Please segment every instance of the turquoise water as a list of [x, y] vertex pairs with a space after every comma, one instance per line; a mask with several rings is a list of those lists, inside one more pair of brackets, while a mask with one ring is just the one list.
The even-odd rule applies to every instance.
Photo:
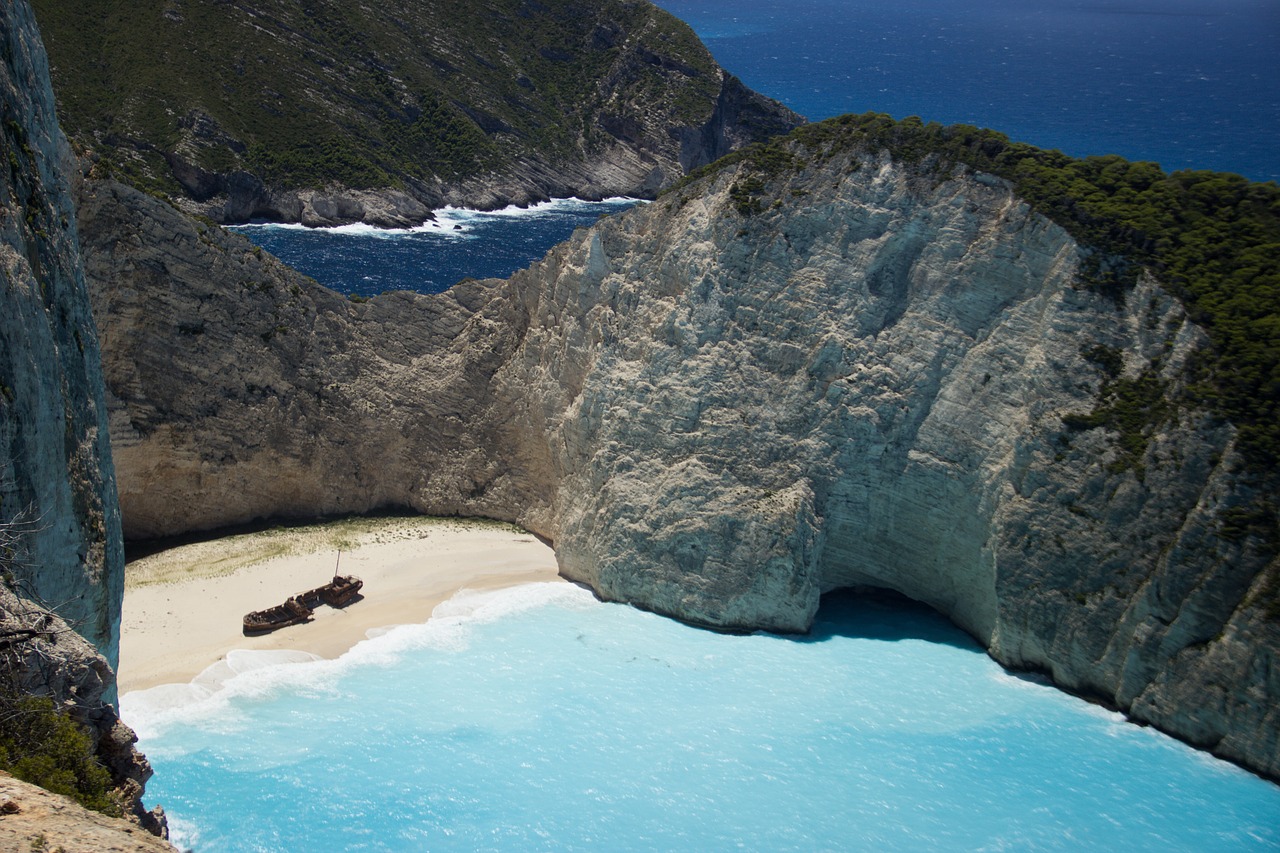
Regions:
[[178, 843], [198, 851], [637, 850], [1266, 850], [1280, 847], [1280, 788], [1043, 684], [1003, 672], [955, 627], [915, 605], [843, 597], [825, 600], [814, 635], [806, 639], [715, 634], [594, 598], [569, 584], [541, 584], [455, 598], [428, 625], [400, 627], [333, 661], [281, 664], [245, 653], [232, 658], [235, 677], [212, 673], [202, 686], [172, 687], [125, 695], [122, 708], [157, 770], [147, 797], [168, 809]]

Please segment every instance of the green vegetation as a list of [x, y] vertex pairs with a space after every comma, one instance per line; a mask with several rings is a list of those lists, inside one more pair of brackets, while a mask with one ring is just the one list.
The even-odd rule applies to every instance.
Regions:
[[77, 724], [64, 714], [58, 712], [49, 698], [7, 692], [0, 694], [0, 768], [18, 778], [59, 794], [68, 796], [87, 808], [118, 817], [122, 814], [120, 805], [112, 795], [110, 773], [95, 759], [90, 738]]
[[1063, 417], [1064, 425], [1073, 430], [1080, 430], [1105, 427], [1119, 434], [1118, 447], [1121, 456], [1110, 466], [1113, 472], [1135, 470], [1141, 478], [1143, 471], [1142, 460], [1154, 430], [1165, 421], [1170, 413], [1170, 406], [1165, 397], [1165, 386], [1153, 370], [1147, 370], [1135, 378], [1119, 377], [1106, 380], [1101, 388], [1099, 405], [1088, 415], [1069, 414]]
[[[1192, 319], [1208, 331], [1211, 342], [1195, 362], [1190, 400], [1216, 411], [1239, 427], [1240, 447], [1252, 472], [1270, 477], [1280, 463], [1280, 188], [1274, 183], [1254, 183], [1236, 175], [1203, 171], [1162, 172], [1156, 164], [1109, 156], [1080, 159], [1008, 140], [1003, 134], [966, 125], [944, 126], [912, 117], [897, 122], [882, 113], [844, 116], [799, 128], [787, 137], [744, 149], [691, 176], [679, 186], [734, 164], [745, 164], [752, 177], [738, 177], [734, 203], [743, 214], [762, 211], [764, 186], [805, 165], [850, 152], [888, 152], [900, 161], [916, 165], [920, 176], [943, 181], [963, 166], [1009, 179], [1021, 197], [1073, 235], [1089, 251], [1081, 282], [1122, 303], [1141, 271], [1147, 268], [1181, 299]], [[1120, 431], [1126, 454], [1140, 453], [1145, 444], [1139, 437], [1162, 410], [1135, 411], [1153, 405], [1160, 390], [1154, 374], [1123, 381], [1111, 376], [1100, 409], [1087, 417]], [[1106, 372], [1115, 368], [1114, 359], [1099, 351], [1092, 359]]]
[[705, 123], [714, 108], [720, 85], [713, 59], [689, 28], [653, 6], [616, 0], [482, 0], [393, 0], [371, 7], [334, 0], [264, 0], [255, 4], [199, 3], [32, 0], [50, 57], [63, 127], [79, 146], [99, 156], [98, 170], [151, 190], [179, 192], [166, 153], [217, 174], [246, 169], [273, 186], [405, 187], [478, 175], [531, 156], [576, 159], [609, 143], [607, 116], [646, 116], [666, 128]]
[[762, 211], [763, 207], [758, 195], [765, 190], [765, 181], [758, 177], [752, 176], [730, 186], [730, 198], [739, 214], [746, 216], [753, 215]]

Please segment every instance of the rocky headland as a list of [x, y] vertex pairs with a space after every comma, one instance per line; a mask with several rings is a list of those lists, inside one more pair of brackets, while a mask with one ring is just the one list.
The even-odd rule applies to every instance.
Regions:
[[101, 175], [112, 175], [172, 199], [185, 210], [223, 223], [265, 219], [319, 226], [361, 221], [387, 228], [421, 223], [444, 204], [487, 209], [560, 197], [651, 196], [684, 174], [741, 146], [791, 129], [804, 120], [725, 73], [687, 26], [649, 3], [505, 0], [483, 3], [396, 0], [373, 7], [334, 1], [245, 3], [149, 2], [131, 5], [126, 13], [108, 0], [75, 3], [33, 0], [51, 56], [63, 127]]
[[0, 772], [0, 849], [15, 851], [61, 850], [67, 853], [174, 853], [175, 847], [127, 822], [90, 811], [65, 798]]
[[[1280, 776], [1276, 544], [1258, 515], [1274, 490], [1242, 450], [1240, 429], [1189, 391], [1211, 336], [1158, 278], [1142, 272], [1122, 286], [1099, 274], [1099, 254], [1019, 196], [1012, 182], [966, 165], [897, 151], [865, 134], [821, 131], [727, 164], [645, 206], [581, 232], [508, 281], [467, 281], [435, 297], [393, 292], [358, 305], [327, 291], [234, 236], [117, 183], [86, 181], [79, 198], [85, 255], [101, 336], [126, 535], [158, 536], [274, 515], [306, 516], [393, 506], [512, 520], [554, 542], [563, 575], [590, 584], [600, 595], [719, 629], [805, 632], [826, 590], [887, 588], [932, 605], [978, 638], [1002, 664], [1049, 673], [1055, 682], [1271, 777]], [[1116, 414], [1135, 389], [1145, 389], [1137, 421]]]

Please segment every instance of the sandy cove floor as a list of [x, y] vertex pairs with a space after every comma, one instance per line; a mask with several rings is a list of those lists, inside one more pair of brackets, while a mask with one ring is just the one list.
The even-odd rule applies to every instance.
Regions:
[[[332, 659], [364, 639], [370, 629], [426, 621], [437, 604], [461, 589], [496, 588], [521, 583], [559, 580], [554, 554], [546, 544], [514, 526], [485, 521], [399, 517], [350, 519], [307, 527], [271, 530], [180, 546], [127, 564], [118, 677], [121, 694], [162, 684], [187, 682], [234, 649], [295, 649]], [[313, 621], [260, 636], [242, 636], [242, 616], [281, 603], [288, 597], [323, 584], [331, 578], [341, 549], [340, 572], [363, 578], [362, 599], [341, 610], [318, 606]]]

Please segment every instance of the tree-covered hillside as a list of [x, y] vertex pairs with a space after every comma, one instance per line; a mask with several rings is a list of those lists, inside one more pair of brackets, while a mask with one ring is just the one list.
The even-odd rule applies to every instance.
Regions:
[[[146, 0], [125, 4], [107, 0], [34, 0], [50, 59], [64, 129], [116, 175], [149, 189], [200, 197], [226, 189], [218, 177], [245, 170], [272, 188], [401, 188], [430, 203], [440, 186], [507, 174], [515, 163], [532, 161], [552, 168], [586, 162], [620, 144], [652, 159], [654, 168], [698, 165], [698, 155], [678, 131], [707, 132], [728, 80], [689, 28], [647, 3], [618, 0], [393, 0], [372, 4], [325, 0]], [[742, 111], [747, 140], [794, 127], [796, 116], [753, 94], [755, 108]]]

